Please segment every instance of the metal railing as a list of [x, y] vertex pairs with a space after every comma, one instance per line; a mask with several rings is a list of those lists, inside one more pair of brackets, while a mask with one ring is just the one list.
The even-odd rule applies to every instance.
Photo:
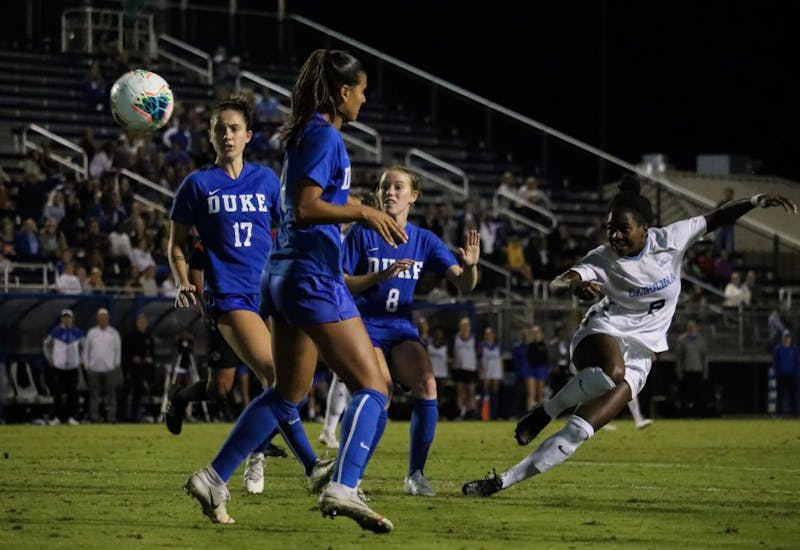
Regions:
[[[381, 163], [383, 154], [382, 141], [380, 133], [372, 127], [357, 121], [354, 121], [347, 124], [343, 129], [342, 135], [344, 140], [359, 149], [364, 151], [368, 155], [377, 163]], [[284, 98], [291, 100], [291, 90], [279, 85], [249, 71], [242, 71], [237, 75], [236, 84], [236, 90], [238, 94], [242, 88], [242, 80], [248, 81], [268, 89]], [[351, 134], [352, 129], [356, 131], [369, 135], [372, 139], [373, 144]], [[290, 114], [290, 108], [280, 102], [278, 106], [279, 111], [285, 115]]]
[[[198, 74], [205, 83], [209, 84], [213, 84], [213, 59], [209, 54], [169, 35], [163, 33], [158, 35], [157, 50], [157, 55], [166, 59], [173, 63]], [[191, 62], [176, 54], [166, 50], [165, 45], [174, 47], [183, 53], [200, 58], [199, 64]]]
[[[166, 204], [171, 204], [175, 194], [172, 190], [166, 188], [138, 174], [127, 169], [120, 169], [115, 176], [117, 183], [120, 176], [124, 176], [129, 178], [148, 189], [156, 193]], [[156, 209], [164, 213], [168, 211], [162, 204], [151, 200], [137, 193], [133, 197], [146, 205]]]
[[[529, 227], [543, 234], [548, 234], [554, 230], [558, 223], [557, 217], [549, 210], [539, 205], [534, 204], [505, 189], [501, 188], [494, 193], [492, 201], [492, 205], [494, 213], [503, 215], [507, 217], [512, 221]], [[507, 206], [510, 203], [518, 209], [527, 209], [535, 212], [549, 222], [549, 226], [537, 222]]]
[[109, 39], [119, 53], [126, 51], [139, 51], [154, 57], [157, 47], [152, 14], [140, 13], [130, 19], [123, 10], [101, 9], [87, 6], [67, 9], [61, 15], [61, 53], [72, 51], [94, 54], [100, 38]]
[[[31, 263], [11, 262], [7, 265], [2, 267], [2, 284], [3, 292], [8, 292], [11, 290], [22, 291], [26, 290], [47, 291], [53, 286], [49, 284], [48, 274], [54, 271], [52, 263], [30, 262]], [[18, 270], [23, 270], [29, 273], [41, 271], [41, 278], [40, 282], [21, 282], [20, 273], [14, 274]]]
[[[412, 148], [407, 151], [405, 155], [405, 165], [431, 182], [447, 190], [457, 194], [464, 200], [469, 196], [469, 178], [466, 172], [457, 167], [423, 151], [416, 148]], [[442, 170], [452, 173], [455, 177], [461, 181], [461, 186], [454, 184], [449, 180], [431, 172], [425, 169], [419, 164], [415, 163], [413, 159], [419, 159], [435, 166]]]
[[69, 169], [76, 173], [80, 179], [86, 179], [88, 176], [88, 157], [84, 149], [70, 141], [36, 124], [30, 124], [22, 130], [21, 152], [24, 153], [29, 149], [31, 149], [43, 152], [43, 148], [29, 139], [28, 133], [30, 132], [40, 135], [55, 143], [64, 147], [76, 153], [80, 158], [80, 164], [75, 163], [72, 159], [59, 155], [52, 151], [48, 152], [48, 158]]

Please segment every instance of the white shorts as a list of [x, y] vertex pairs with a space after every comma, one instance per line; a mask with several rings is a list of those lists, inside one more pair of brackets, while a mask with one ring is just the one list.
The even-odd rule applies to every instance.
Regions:
[[[574, 354], [575, 349], [582, 339], [591, 334], [605, 334], [614, 338], [617, 342], [622, 353], [625, 366], [624, 378], [631, 388], [632, 397], [636, 397], [644, 387], [651, 369], [654, 352], [644, 346], [637, 340], [629, 338], [608, 335], [588, 327], [581, 327], [575, 334], [570, 345], [570, 357]], [[571, 362], [570, 371], [574, 374], [578, 372], [575, 367]]]

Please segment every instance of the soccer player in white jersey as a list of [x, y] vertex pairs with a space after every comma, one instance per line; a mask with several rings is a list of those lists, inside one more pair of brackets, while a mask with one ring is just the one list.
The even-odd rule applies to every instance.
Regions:
[[653, 355], [667, 349], [666, 335], [674, 313], [681, 287], [681, 267], [685, 251], [700, 237], [724, 225], [731, 224], [754, 208], [782, 207], [789, 213], [797, 213], [797, 206], [784, 197], [761, 194], [745, 199], [729, 202], [706, 214], [676, 222], [661, 228], [653, 227], [652, 205], [641, 195], [639, 180], [627, 175], [622, 180], [619, 193], [611, 200], [607, 222], [608, 243], [593, 249], [571, 269], [555, 278], [549, 285], [550, 292], [557, 296], [571, 293], [580, 299], [588, 301], [603, 298], [590, 307], [571, 342], [571, 359], [576, 375], [552, 398], [531, 411], [517, 423], [515, 435], [520, 446], [528, 444], [555, 418], [566, 409], [578, 406], [564, 427], [544, 441], [535, 451], [507, 471], [466, 483], [461, 490], [467, 496], [485, 497], [562, 463], [599, 429], [612, 420], [643, 387], [649, 373]]

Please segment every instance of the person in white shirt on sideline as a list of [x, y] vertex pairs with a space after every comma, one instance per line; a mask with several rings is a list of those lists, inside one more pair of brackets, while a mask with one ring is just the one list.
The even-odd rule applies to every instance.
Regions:
[[116, 422], [117, 404], [117, 392], [122, 383], [121, 360], [121, 339], [117, 330], [111, 326], [109, 313], [106, 308], [98, 308], [97, 313], [97, 325], [91, 328], [88, 332], [84, 349], [84, 360], [90, 392], [89, 417], [92, 422], [100, 422], [99, 409], [100, 402], [104, 402], [107, 422]]
[[518, 422], [514, 435], [520, 445], [527, 445], [555, 418], [565, 410], [575, 408], [565, 426], [542, 442], [536, 450], [505, 472], [469, 482], [462, 487], [463, 494], [474, 497], [486, 497], [561, 464], [598, 430], [614, 419], [641, 390], [646, 382], [654, 355], [668, 349], [666, 336], [675, 312], [681, 288], [681, 268], [685, 252], [696, 240], [722, 226], [731, 224], [754, 208], [782, 207], [787, 213], [798, 214], [797, 206], [784, 197], [764, 194], [729, 202], [706, 214], [677, 221], [664, 227], [653, 227], [654, 217], [651, 203], [641, 194], [640, 181], [633, 177], [623, 176], [618, 194], [613, 197], [609, 206], [607, 220], [608, 243], [593, 249], [574, 266], [551, 281], [549, 289], [552, 296], [571, 294], [582, 300], [597, 301], [589, 309], [571, 342], [572, 371], [577, 373], [558, 393], [531, 411]]

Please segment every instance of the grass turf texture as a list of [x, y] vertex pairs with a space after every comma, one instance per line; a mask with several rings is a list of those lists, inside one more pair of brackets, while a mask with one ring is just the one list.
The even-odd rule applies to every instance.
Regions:
[[[181, 488], [187, 476], [212, 458], [232, 426], [224, 424], [188, 424], [179, 438], [169, 435], [163, 425], [0, 426], [0, 548], [23, 548], [407, 548], [797, 548], [800, 533], [800, 421], [755, 420], [658, 421], [646, 431], [636, 431], [631, 421], [617, 421], [617, 431], [602, 430], [564, 464], [486, 499], [469, 499], [459, 494], [463, 482], [481, 477], [493, 467], [503, 471], [517, 462], [564, 422], [556, 421], [528, 448], [515, 445], [512, 422], [441, 422], [425, 473], [439, 494], [431, 498], [405, 496], [402, 490], [408, 455], [408, 422], [390, 422], [362, 485], [372, 499], [369, 505], [395, 522], [395, 532], [385, 536], [364, 532], [349, 518], [323, 519], [316, 508], [316, 498], [305, 494], [301, 467], [291, 458], [268, 458], [265, 494], [253, 496], [244, 493], [240, 468], [228, 484], [233, 498], [227, 506], [237, 525], [212, 525]], [[307, 424], [307, 430], [316, 449], [319, 424]]]

